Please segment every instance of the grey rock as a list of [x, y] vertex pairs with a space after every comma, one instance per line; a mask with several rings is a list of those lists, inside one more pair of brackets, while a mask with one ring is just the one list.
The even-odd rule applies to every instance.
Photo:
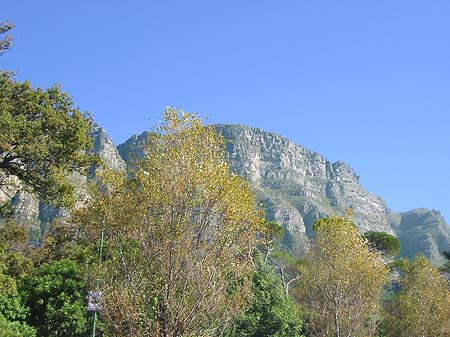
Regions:
[[[31, 193], [20, 191], [20, 188], [15, 188], [13, 195], [12, 202], [14, 209], [13, 219], [20, 225], [24, 226], [30, 229], [30, 236], [33, 242], [39, 242], [43, 237], [48, 229], [48, 225], [57, 218], [64, 218], [68, 216], [68, 210], [64, 209], [58, 209], [41, 201], [36, 195]], [[103, 128], [96, 125], [92, 130], [93, 144], [92, 152], [100, 157], [105, 167], [116, 170], [126, 170], [125, 163], [117, 151], [112, 140]], [[75, 186], [76, 200], [76, 207], [82, 206], [87, 197], [88, 181], [95, 178], [96, 173], [101, 167], [92, 167], [88, 176], [85, 176], [75, 172], [70, 177], [71, 183]], [[0, 195], [1, 200], [5, 201], [8, 197]]]
[[[352, 209], [355, 222], [361, 232], [371, 231], [382, 231], [399, 237], [402, 244], [402, 255], [412, 258], [420, 252], [439, 265], [443, 260], [441, 252], [450, 249], [450, 228], [436, 211], [418, 210], [398, 214], [391, 211], [382, 198], [369, 192], [363, 187], [357, 174], [349, 165], [341, 161], [333, 163], [321, 155], [305, 148], [280, 135], [252, 127], [237, 125], [215, 125], [216, 131], [226, 139], [226, 147], [232, 170], [245, 179], [251, 182], [258, 200], [265, 209], [267, 219], [278, 223], [285, 228], [284, 244], [298, 254], [304, 253], [308, 248], [315, 235], [313, 225], [316, 220], [335, 214], [344, 214], [347, 210]], [[119, 153], [129, 166], [145, 155], [145, 149], [148, 144], [148, 132], [133, 136], [123, 144], [118, 146]]]
[[115, 146], [111, 138], [101, 126], [95, 125], [91, 134], [93, 138], [93, 153], [98, 155], [103, 162], [107, 168], [115, 170], [125, 170], [126, 166], [125, 162], [122, 158]]
[[450, 251], [450, 228], [447, 224], [439, 211], [421, 208], [397, 214], [397, 217], [392, 219], [392, 226], [395, 228], [402, 246], [402, 255], [411, 259], [418, 254], [421, 253], [438, 265], [446, 261], [442, 254], [445, 251]]
[[394, 234], [388, 218], [389, 211], [383, 199], [365, 190], [355, 172], [346, 164], [340, 161], [332, 163], [319, 154], [311, 151], [277, 134], [264, 131], [260, 129], [238, 125], [217, 125], [216, 129], [227, 141], [227, 147], [233, 171], [249, 180], [260, 193], [266, 194], [277, 193], [280, 207], [295, 209], [302, 218], [297, 227], [289, 225], [280, 218], [276, 219], [284, 226], [288, 233], [295, 236], [294, 232], [299, 230], [306, 233], [310, 239], [313, 235], [313, 223], [319, 218], [336, 214], [342, 214], [349, 209], [353, 210], [355, 220], [362, 232], [369, 230], [383, 231]]
[[[343, 214], [349, 209], [353, 209], [354, 219], [361, 232], [372, 231], [382, 231], [398, 236], [402, 245], [402, 255], [411, 258], [420, 253], [431, 259], [435, 264], [443, 263], [442, 251], [450, 250], [450, 228], [437, 210], [417, 209], [402, 213], [393, 213], [382, 198], [367, 191], [362, 185], [357, 174], [349, 165], [341, 161], [333, 163], [321, 155], [294, 143], [285, 137], [256, 128], [238, 125], [215, 125], [216, 130], [227, 140], [226, 147], [232, 170], [237, 174], [250, 181], [258, 200], [265, 209], [267, 219], [281, 224], [285, 230], [284, 244], [297, 254], [301, 255], [307, 250], [315, 235], [313, 227], [314, 222], [323, 217], [335, 214]], [[44, 235], [48, 224], [56, 218], [65, 218], [68, 214], [67, 210], [54, 208], [38, 200], [37, 196], [19, 190], [17, 181], [12, 181], [7, 195], [0, 194], [0, 202], [14, 194], [15, 220], [29, 228], [32, 236], [39, 239]], [[136, 162], [145, 156], [145, 150], [148, 144], [148, 132], [133, 136], [115, 149], [111, 139], [103, 128], [96, 126], [92, 132], [94, 143], [93, 152], [99, 155], [106, 167], [117, 170], [122, 170], [134, 167]], [[95, 179], [96, 173], [101, 168], [93, 167], [88, 177], [73, 173], [70, 179], [76, 187], [78, 205], [81, 205], [87, 196], [86, 190], [89, 179]]]
[[134, 167], [137, 161], [145, 157], [145, 150], [148, 144], [149, 132], [144, 132], [139, 135], [134, 135], [131, 137], [124, 143], [117, 146], [117, 150], [121, 157], [125, 162], [128, 167]]

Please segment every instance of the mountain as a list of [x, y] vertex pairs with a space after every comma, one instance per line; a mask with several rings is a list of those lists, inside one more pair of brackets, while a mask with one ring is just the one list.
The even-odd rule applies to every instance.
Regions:
[[[357, 174], [349, 165], [341, 161], [331, 162], [318, 153], [309, 150], [280, 135], [252, 127], [237, 125], [214, 125], [215, 130], [227, 140], [226, 150], [229, 155], [232, 171], [251, 182], [258, 200], [265, 209], [267, 218], [281, 224], [285, 229], [284, 245], [299, 255], [306, 250], [314, 236], [313, 224], [317, 219], [334, 214], [342, 214], [352, 208], [355, 222], [363, 233], [370, 230], [387, 232], [398, 237], [402, 245], [402, 255], [411, 258], [420, 252], [438, 264], [443, 262], [442, 252], [450, 249], [450, 228], [437, 210], [417, 209], [402, 213], [393, 213], [382, 198], [367, 191], [361, 183]], [[94, 143], [93, 152], [99, 155], [106, 167], [119, 170], [131, 167], [136, 160], [144, 156], [148, 137], [148, 132], [133, 136], [124, 143], [115, 148], [111, 139], [103, 128], [96, 126], [92, 132]], [[54, 208], [40, 201], [35, 195], [28, 193], [16, 193], [12, 189], [9, 194], [14, 194], [13, 203], [15, 207], [15, 218], [20, 224], [29, 227], [33, 238], [36, 242], [44, 236], [49, 224], [54, 218], [67, 216], [67, 211]], [[86, 193], [88, 181], [94, 178], [98, 168], [92, 168], [88, 177], [75, 174], [71, 177], [81, 201]], [[0, 194], [0, 201], [8, 196]]]
[[[442, 252], [450, 249], [450, 228], [437, 211], [422, 209], [397, 214], [391, 211], [382, 198], [367, 191], [361, 183], [357, 174], [349, 165], [341, 161], [331, 162], [321, 155], [305, 148], [280, 135], [252, 127], [237, 125], [215, 125], [216, 130], [227, 140], [226, 147], [230, 159], [232, 170], [237, 174], [250, 181], [256, 193], [258, 200], [266, 210], [266, 217], [282, 225], [285, 229], [284, 243], [290, 249], [299, 254], [305, 251], [314, 236], [313, 224], [317, 219], [334, 214], [344, 214], [348, 209], [352, 209], [355, 222], [362, 233], [370, 230], [387, 232], [398, 237], [402, 245], [402, 255], [411, 258], [420, 252], [438, 264], [443, 262]], [[148, 133], [133, 136], [124, 143], [118, 146], [118, 151], [128, 166], [145, 155]]]
[[[30, 229], [30, 237], [33, 242], [39, 242], [45, 234], [48, 228], [48, 224], [57, 218], [63, 218], [69, 214], [66, 209], [57, 209], [41, 201], [35, 194], [27, 192], [18, 192], [17, 188], [11, 190], [8, 196], [0, 194], [0, 201], [7, 200], [5, 199], [12, 195], [12, 202], [14, 209], [14, 213], [13, 218], [17, 223]], [[91, 133], [93, 140], [93, 147], [92, 152], [100, 157], [105, 167], [117, 170], [125, 170], [126, 166], [124, 161], [119, 154], [110, 137], [102, 127], [95, 125]], [[88, 187], [88, 181], [94, 179], [96, 172], [99, 168], [92, 167], [88, 176], [84, 176], [77, 173], [71, 175], [71, 180], [76, 189], [78, 204], [82, 203], [86, 195], [86, 191]]]
[[447, 224], [439, 211], [422, 208], [396, 214], [394, 214], [392, 225], [395, 230], [402, 245], [402, 252], [404, 256], [413, 257], [420, 253], [422, 253], [436, 263], [441, 263], [445, 261], [440, 253], [450, 250], [450, 228]]

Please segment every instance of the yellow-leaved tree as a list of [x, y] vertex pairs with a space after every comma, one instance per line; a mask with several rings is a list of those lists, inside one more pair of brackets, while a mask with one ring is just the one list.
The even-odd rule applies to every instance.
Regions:
[[449, 282], [430, 261], [423, 256], [419, 255], [412, 261], [404, 260], [399, 262], [400, 268], [399, 289], [385, 305], [385, 317], [383, 321], [383, 335], [390, 337], [446, 337], [450, 336], [450, 286]]
[[330, 337], [364, 337], [375, 335], [377, 315], [379, 312], [380, 296], [384, 285], [387, 281], [388, 271], [378, 253], [371, 250], [353, 222], [348, 216], [342, 217], [335, 216], [318, 220], [315, 225], [317, 237], [302, 266], [297, 295], [301, 303], [308, 309], [308, 327], [311, 336]]
[[93, 199], [90, 205], [77, 214], [76, 219], [83, 227], [86, 239], [95, 240], [103, 230], [105, 237], [105, 247], [100, 267], [93, 269], [93, 285], [104, 293], [105, 302], [101, 314], [110, 334], [117, 336], [184, 336], [195, 337], [218, 335], [248, 304], [254, 267], [252, 256], [257, 230], [263, 221], [248, 184], [231, 172], [224, 150], [223, 141], [211, 127], [204, 126], [198, 117], [168, 107], [165, 113], [165, 122], [156, 132], [151, 134], [146, 156], [135, 171], [126, 176], [119, 173], [105, 174], [103, 189]]

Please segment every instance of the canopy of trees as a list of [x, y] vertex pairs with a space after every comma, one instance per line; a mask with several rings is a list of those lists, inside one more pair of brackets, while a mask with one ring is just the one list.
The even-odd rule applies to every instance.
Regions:
[[86, 281], [78, 263], [75, 261], [67, 259], [62, 259], [44, 264], [25, 277], [20, 283], [20, 289], [24, 303], [30, 310], [30, 314], [27, 319], [27, 323], [37, 328], [38, 336], [67, 337], [78, 337], [87, 336], [89, 329], [86, 307], [86, 294], [87, 292]]
[[386, 302], [385, 318], [382, 326], [384, 335], [390, 337], [439, 337], [450, 336], [450, 285], [448, 280], [444, 276], [439, 273], [438, 269], [432, 266], [431, 262], [422, 256], [418, 256], [412, 261], [404, 260], [399, 263], [400, 275], [399, 284], [400, 290], [394, 294], [392, 298]]
[[252, 299], [252, 305], [242, 314], [237, 319], [225, 335], [227, 337], [303, 337], [303, 314], [300, 308], [291, 297], [286, 296], [284, 288], [280, 276], [276, 274], [273, 268], [262, 261], [259, 261], [258, 270], [253, 276]]
[[0, 227], [0, 335], [7, 337], [15, 337], [19, 336], [28, 337], [36, 337], [36, 329], [26, 323], [28, 309], [23, 303], [18, 288], [18, 283], [31, 267], [31, 261], [15, 251], [18, 247], [23, 245], [26, 238], [25, 230], [15, 227]]
[[69, 96], [61, 91], [60, 87], [56, 86], [45, 90], [33, 88], [29, 82], [17, 82], [9, 72], [0, 72], [0, 188], [6, 191], [13, 181], [9, 177], [17, 177], [23, 187], [35, 192], [46, 201], [59, 206], [73, 205], [74, 199], [73, 187], [68, 180], [68, 174], [74, 170], [85, 169], [94, 161], [86, 152], [91, 146], [92, 141], [90, 136], [91, 126], [91, 118], [77, 109]]
[[401, 246], [399, 239], [385, 232], [380, 232], [370, 231], [363, 234], [364, 238], [368, 240], [369, 244], [381, 252], [390, 256], [397, 256], [400, 254]]
[[374, 336], [376, 327], [375, 322], [372, 320], [379, 311], [379, 302], [382, 289], [387, 280], [388, 272], [379, 254], [370, 250], [365, 241], [359, 233], [357, 228], [349, 218], [333, 216], [319, 220], [315, 225], [317, 233], [317, 241], [309, 253], [302, 268], [299, 290], [299, 298], [309, 312], [309, 330], [313, 336], [337, 336]]
[[105, 295], [105, 305], [102, 314], [113, 334], [123, 336], [210, 336], [216, 334], [234, 319], [248, 303], [254, 266], [252, 253], [255, 246], [256, 234], [262, 220], [248, 184], [231, 172], [224, 153], [223, 143], [212, 128], [203, 126], [200, 120], [194, 116], [169, 108], [165, 113], [166, 123], [151, 137], [147, 156], [130, 178], [116, 173], [104, 181], [105, 185], [103, 192], [93, 199], [92, 204], [78, 213], [77, 222], [83, 226], [88, 236], [96, 240], [104, 230], [106, 241], [105, 255], [96, 274], [96, 282]]

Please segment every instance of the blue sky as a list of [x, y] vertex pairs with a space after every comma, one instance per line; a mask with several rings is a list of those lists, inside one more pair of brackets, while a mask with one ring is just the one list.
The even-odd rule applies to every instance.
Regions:
[[154, 127], [166, 105], [173, 105], [208, 116], [210, 122], [247, 124], [282, 134], [332, 160], [344, 160], [356, 170], [367, 189], [384, 197], [394, 212], [420, 207], [439, 209], [450, 220], [450, 2], [429, 0], [363, 1], [269, 1], [263, 0], [229, 1], [145, 1], [83, 0], [63, 1], [1, 0], [0, 5], [0, 20], [9, 19], [16, 24], [14, 50], [0, 58], [0, 68], [17, 70], [19, 80], [30, 79], [34, 85], [45, 87], [61, 82], [82, 110], [90, 110], [98, 123], [104, 126], [118, 145], [133, 134]]

